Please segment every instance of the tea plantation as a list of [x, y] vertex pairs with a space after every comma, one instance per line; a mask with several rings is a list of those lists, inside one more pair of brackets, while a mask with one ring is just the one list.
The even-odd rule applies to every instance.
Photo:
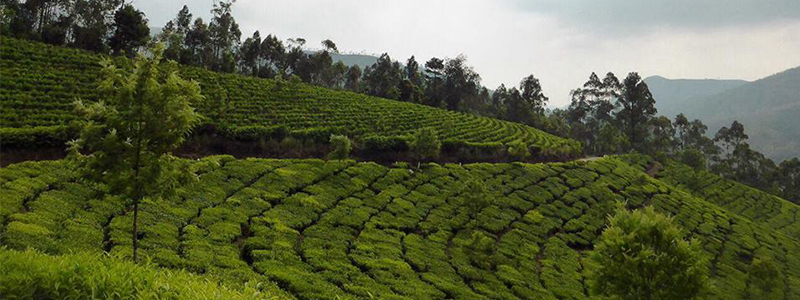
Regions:
[[[326, 142], [332, 133], [343, 134], [381, 149], [396, 147], [420, 128], [431, 127], [436, 130], [441, 140], [482, 149], [495, 149], [519, 140], [546, 154], [565, 156], [576, 155], [580, 150], [580, 145], [574, 141], [557, 137], [525, 125], [403, 102], [383, 99], [350, 92], [331, 90], [286, 80], [278, 81], [231, 74], [224, 74], [191, 67], [180, 67], [179, 76], [199, 82], [206, 100], [198, 106], [200, 112], [208, 118], [205, 122], [233, 139], [244, 140], [270, 139], [287, 135], [317, 142]], [[6, 147], [63, 146], [76, 132], [67, 125], [76, 118], [72, 111], [72, 103], [78, 98], [86, 100], [98, 100], [97, 81], [101, 71], [100, 63], [103, 57], [89, 52], [4, 37], [0, 38], [0, 104], [4, 108], [0, 115], [0, 134]], [[124, 65], [125, 59], [117, 59], [117, 63]]]
[[[177, 274], [176, 290], [197, 282], [250, 298], [342, 299], [588, 299], [586, 278], [589, 261], [587, 256], [617, 201], [625, 201], [630, 208], [651, 205], [661, 212], [671, 214], [689, 236], [702, 243], [713, 285], [705, 299], [742, 299], [754, 293], [748, 272], [752, 261], [769, 257], [780, 266], [778, 286], [761, 299], [800, 299], [800, 243], [796, 223], [798, 207], [775, 197], [765, 200], [745, 188], [712, 178], [698, 188], [687, 189], [680, 177], [682, 165], [669, 165], [654, 179], [642, 172], [648, 158], [609, 157], [589, 162], [537, 164], [424, 164], [419, 168], [400, 163], [389, 166], [348, 161], [249, 159], [239, 161], [227, 156], [211, 156], [195, 162], [199, 181], [180, 187], [175, 197], [145, 202], [140, 213], [141, 250], [153, 265], [130, 276], [153, 276], [180, 269], [199, 275]], [[81, 264], [111, 268], [130, 255], [130, 212], [122, 200], [108, 195], [104, 186], [83, 183], [65, 161], [19, 163], [0, 170], [0, 255], [2, 271], [21, 274], [0, 279], [2, 288], [48, 283], [45, 279]], [[88, 253], [100, 258], [105, 250], [112, 258], [77, 259], [71, 264], [52, 263], [68, 253]], [[54, 270], [41, 270], [44, 263], [55, 264]], [[99, 284], [102, 280], [74, 280]], [[44, 253], [19, 252], [29, 248]], [[738, 193], [730, 199], [724, 193]]]

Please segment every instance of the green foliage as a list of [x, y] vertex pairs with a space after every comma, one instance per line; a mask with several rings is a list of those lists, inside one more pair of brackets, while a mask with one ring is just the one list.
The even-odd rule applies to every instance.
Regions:
[[591, 274], [593, 292], [599, 295], [617, 297], [621, 299], [694, 299], [707, 288], [707, 266], [698, 243], [684, 240], [679, 228], [673, 223], [673, 219], [658, 213], [651, 207], [647, 207], [642, 210], [629, 211], [620, 206], [614, 216], [609, 218], [609, 225], [594, 248], [591, 258], [596, 267]]
[[[155, 198], [171, 193], [179, 180], [187, 175], [187, 166], [171, 155], [171, 151], [178, 147], [199, 121], [199, 116], [190, 105], [202, 99], [199, 84], [181, 79], [176, 73], [174, 61], [161, 66], [162, 47], [156, 47], [151, 59], [140, 57], [135, 63], [132, 72], [118, 68], [109, 60], [104, 61], [104, 78], [99, 87], [104, 101], [89, 103], [77, 100], [75, 105], [77, 114], [83, 117], [83, 126], [79, 139], [73, 142], [70, 148], [71, 154], [78, 162], [89, 179], [107, 184], [113, 192], [133, 200], [134, 211], [138, 210], [139, 201], [145, 198]], [[134, 214], [133, 239], [133, 255], [136, 260], [137, 237], [136, 214]]]
[[773, 259], [769, 258], [761, 259], [763, 258], [757, 258], [752, 262], [748, 275], [750, 278], [751, 284], [760, 290], [765, 293], [770, 293], [777, 287], [780, 274], [777, 266]]
[[[677, 174], [692, 173], [692, 168], [669, 165], [653, 178], [642, 173], [653, 161], [645, 156], [608, 157], [584, 162], [537, 164], [422, 164], [417, 168], [408, 163], [385, 165], [347, 160], [290, 159], [234, 159], [228, 155], [185, 161], [201, 180], [176, 185], [175, 194], [144, 205], [139, 213], [141, 234], [140, 254], [157, 273], [179, 268], [203, 275], [203, 280], [238, 291], [246, 290], [245, 282], [259, 282], [262, 294], [301, 299], [603, 299], [589, 294], [589, 271], [594, 269], [589, 250], [596, 247], [617, 201], [626, 201], [633, 207], [648, 205], [660, 213], [673, 215], [672, 221], [685, 230], [686, 238], [696, 239], [709, 263], [711, 288], [705, 298], [710, 300], [747, 299], [747, 295], [767, 299], [794, 299], [800, 297], [798, 278], [800, 244], [797, 239], [797, 206], [781, 199], [755, 196], [758, 191], [729, 184], [704, 171], [699, 178], [704, 196], [694, 196], [684, 191], [684, 185], [670, 181]], [[131, 256], [131, 220], [133, 214], [125, 200], [108, 194], [108, 186], [81, 181], [68, 160], [18, 163], [0, 170], [0, 245], [19, 251], [29, 247], [52, 254], [84, 253], [93, 259], [105, 252], [124, 257]], [[764, 294], [750, 278], [753, 262], [770, 256], [779, 270], [775, 289]]]
[[421, 128], [414, 136], [410, 148], [412, 152], [422, 159], [431, 159], [436, 158], [440, 155], [441, 145], [438, 135], [434, 129], [429, 127]]
[[348, 137], [343, 135], [330, 135], [330, 142], [333, 148], [332, 152], [327, 156], [331, 159], [344, 159], [348, 158], [351, 151], [351, 143]]
[[0, 270], [4, 275], [0, 277], [0, 292], [4, 299], [185, 299], [272, 299], [279, 298], [270, 291], [260, 291], [256, 282], [250, 282], [240, 291], [232, 290], [209, 281], [207, 277], [194, 275], [181, 271], [159, 270], [156, 266], [148, 265], [142, 266], [110, 257], [99, 257], [93, 254], [74, 254], [62, 256], [50, 256], [31, 250], [21, 252], [0, 248]]
[[531, 153], [530, 152], [528, 146], [528, 145], [521, 141], [515, 141], [517, 142], [510, 143], [508, 149], [508, 154], [517, 159], [523, 160], [528, 157], [529, 157]]
[[[150, 59], [140, 58], [131, 72], [117, 67], [109, 60], [104, 61], [104, 78], [99, 87], [105, 101], [93, 102], [75, 101], [75, 112], [83, 118], [79, 139], [72, 143], [71, 150], [85, 168], [89, 177], [100, 182], [106, 182], [113, 190], [131, 198], [156, 197], [169, 190], [169, 172], [174, 171], [175, 159], [169, 153], [178, 147], [199, 121], [199, 116], [190, 105], [202, 100], [198, 83], [186, 81], [176, 75], [174, 62], [160, 67], [162, 50], [158, 47]], [[80, 153], [91, 153], [85, 156]]]
[[684, 164], [693, 168], [693, 169], [698, 171], [706, 169], [706, 162], [705, 155], [700, 151], [691, 147], [690, 149], [685, 150], [680, 153], [680, 162]]

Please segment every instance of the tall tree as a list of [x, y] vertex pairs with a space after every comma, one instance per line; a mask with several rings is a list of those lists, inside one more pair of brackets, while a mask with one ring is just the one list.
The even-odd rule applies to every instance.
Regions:
[[675, 150], [677, 143], [675, 137], [676, 131], [670, 119], [664, 116], [660, 116], [650, 120], [650, 130], [649, 134], [651, 138], [649, 142], [650, 145], [648, 153], [652, 153], [655, 154], [659, 152], [667, 154], [672, 154]]
[[72, 14], [76, 16], [76, 20], [72, 30], [74, 38], [72, 42], [73, 46], [92, 51], [104, 53], [108, 53], [108, 46], [106, 42], [110, 35], [111, 27], [115, 11], [122, 4], [122, 0], [75, 0]]
[[419, 63], [416, 61], [415, 56], [411, 56], [406, 62], [405, 71], [405, 78], [411, 81], [412, 84], [416, 86], [421, 88], [423, 85], [423, 80], [424, 80], [419, 68]]
[[232, 14], [232, 7], [236, 0], [230, 0], [228, 1], [215, 1], [211, 11], [212, 17], [208, 27], [211, 40], [211, 51], [213, 60], [208, 67], [214, 71], [233, 72], [236, 66], [236, 52], [238, 49], [241, 37], [241, 32], [237, 23]]
[[285, 48], [283, 42], [279, 40], [276, 36], [270, 34], [265, 38], [263, 40], [260, 47], [259, 60], [262, 63], [259, 63], [260, 67], [258, 76], [263, 77], [274, 77], [281, 70], [283, 70], [283, 61], [285, 54]]
[[180, 62], [183, 64], [190, 64], [190, 60], [189, 53], [187, 53], [187, 36], [192, 28], [192, 15], [189, 11], [188, 6], [184, 5], [173, 20], [168, 21], [156, 39], [160, 42], [165, 44], [164, 58]]
[[445, 68], [444, 60], [434, 57], [425, 62], [425, 72], [427, 79], [427, 84], [425, 88], [425, 97], [427, 101], [427, 105], [434, 107], [441, 107], [443, 96], [442, 90], [444, 79], [444, 66]]
[[364, 87], [367, 94], [390, 99], [399, 99], [400, 95], [399, 87], [402, 81], [402, 69], [399, 63], [394, 63], [388, 54], [384, 53], [378, 59], [375, 64], [366, 68], [363, 75]]
[[[84, 125], [79, 137], [71, 146], [71, 156], [76, 158], [90, 179], [106, 183], [113, 192], [132, 200], [133, 210], [132, 239], [134, 261], [137, 261], [138, 237], [138, 214], [140, 202], [144, 199], [154, 199], [171, 192], [176, 180], [186, 179], [186, 167], [170, 154], [176, 149], [199, 121], [199, 115], [192, 109], [192, 104], [202, 99], [199, 85], [195, 82], [185, 81], [177, 76], [175, 62], [161, 66], [163, 48], [155, 48], [151, 59], [140, 57], [136, 62], [132, 73], [116, 68], [110, 60], [103, 61], [104, 80], [99, 85], [103, 101], [91, 103], [76, 101], [76, 111], [83, 117]], [[91, 153], [85, 157], [80, 153]]]
[[657, 112], [655, 105], [655, 100], [649, 90], [648, 86], [636, 72], [631, 72], [625, 79], [622, 84], [622, 92], [617, 99], [616, 106], [618, 110], [616, 113], [616, 118], [621, 128], [627, 135], [631, 148], [641, 152], [645, 151], [647, 132], [647, 127], [651, 120]]
[[522, 98], [527, 104], [530, 108], [533, 114], [543, 115], [544, 111], [547, 100], [548, 102], [548, 97], [543, 94], [542, 88], [539, 80], [532, 75], [529, 75], [521, 80], [520, 85], [520, 89]]
[[446, 103], [447, 109], [455, 111], [460, 109], [461, 103], [467, 98], [476, 94], [480, 85], [480, 76], [474, 71], [472, 67], [467, 65], [465, 56], [461, 55], [453, 59], [448, 59], [444, 67], [444, 80], [442, 89], [444, 102]]
[[504, 84], [502, 84], [497, 88], [495, 90], [491, 97], [491, 101], [490, 116], [501, 119], [506, 119], [506, 110], [505, 108], [506, 102], [509, 96], [508, 91]]
[[361, 84], [360, 79], [361, 81], [362, 73], [361, 68], [357, 65], [351, 65], [348, 70], [346, 76], [345, 88], [352, 91], [361, 91]]
[[114, 18], [114, 33], [110, 40], [110, 46], [113, 53], [118, 55], [122, 53], [131, 58], [135, 56], [136, 50], [140, 47], [145, 46], [149, 40], [150, 32], [144, 13], [138, 10], [130, 4], [126, 4], [115, 13]]
[[208, 46], [211, 40], [211, 36], [207, 25], [202, 18], [196, 18], [191, 28], [187, 34], [185, 40], [186, 49], [185, 54], [185, 62], [183, 58], [181, 62], [197, 66], [207, 66], [212, 60], [211, 48]]
[[242, 73], [254, 76], [258, 76], [261, 63], [260, 56], [262, 52], [261, 48], [262, 44], [261, 36], [259, 31], [255, 31], [252, 37], [247, 38], [242, 44], [240, 51], [241, 56], [240, 59], [240, 69]]

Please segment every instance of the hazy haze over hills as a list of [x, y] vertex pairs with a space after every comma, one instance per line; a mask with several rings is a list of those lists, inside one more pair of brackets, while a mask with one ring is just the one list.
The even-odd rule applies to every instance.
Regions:
[[742, 80], [693, 79], [670, 79], [657, 75], [648, 77], [644, 80], [655, 97], [659, 114], [672, 118], [683, 111], [683, 107], [687, 102], [698, 101], [704, 98], [742, 85], [749, 82]]
[[[698, 118], [709, 126], [709, 134], [713, 135], [721, 126], [729, 126], [735, 119], [744, 124], [746, 132], [750, 137], [749, 141], [752, 147], [778, 162], [788, 158], [800, 156], [800, 92], [800, 66], [752, 82], [696, 80], [668, 80], [657, 77], [651, 77], [647, 79], [656, 101], [656, 105], [661, 115], [665, 115], [673, 119], [677, 113], [683, 113], [691, 119]], [[716, 93], [711, 92], [715, 90], [722, 90]]]

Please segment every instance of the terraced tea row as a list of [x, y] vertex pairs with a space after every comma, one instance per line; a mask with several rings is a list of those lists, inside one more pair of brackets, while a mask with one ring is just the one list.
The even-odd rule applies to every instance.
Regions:
[[[742, 299], [748, 291], [748, 270], [752, 260], [770, 256], [781, 265], [780, 286], [764, 299], [792, 299], [800, 297], [800, 244], [789, 227], [777, 228], [772, 221], [738, 215], [710, 201], [703, 200], [653, 178], [613, 157], [589, 162], [546, 164], [428, 164], [417, 170], [401, 162], [390, 167], [350, 161], [235, 159], [223, 155], [199, 160], [199, 181], [180, 188], [177, 197], [146, 203], [140, 213], [142, 253], [162, 267], [184, 269], [211, 276], [232, 287], [240, 287], [242, 282], [255, 279], [267, 282], [265, 290], [281, 290], [301, 299], [587, 299], [587, 255], [617, 201], [626, 201], [629, 207], [653, 206], [659, 211], [672, 214], [689, 235], [700, 241], [710, 262], [710, 273], [714, 286], [709, 299]], [[130, 214], [123, 200], [105, 195], [103, 187], [80, 184], [64, 161], [16, 164], [0, 170], [0, 193], [11, 196], [2, 199], [2, 244], [13, 249], [32, 247], [53, 254], [83, 251], [130, 255]]]
[[[208, 122], [234, 138], [242, 138], [243, 132], [260, 134], [262, 138], [270, 138], [283, 132], [304, 136], [318, 132], [317, 140], [326, 141], [331, 133], [344, 134], [359, 140], [369, 136], [395, 137], [404, 139], [421, 128], [432, 127], [438, 132], [440, 139], [472, 143], [493, 143], [501, 145], [517, 141], [522, 141], [547, 153], [566, 155], [578, 153], [580, 148], [577, 142], [548, 134], [529, 126], [403, 102], [389, 100], [348, 92], [332, 90], [286, 81], [276, 81], [230, 74], [216, 73], [197, 68], [181, 67], [179, 72], [182, 77], [198, 80], [207, 101], [199, 106], [200, 112], [209, 118]], [[87, 52], [14, 39], [0, 37], [0, 103], [4, 108], [0, 116], [1, 132], [5, 146], [62, 145], [74, 132], [67, 126], [75, 117], [71, 110], [74, 99], [99, 100], [96, 88], [102, 56]], [[125, 64], [124, 59], [119, 58], [118, 63]]]

